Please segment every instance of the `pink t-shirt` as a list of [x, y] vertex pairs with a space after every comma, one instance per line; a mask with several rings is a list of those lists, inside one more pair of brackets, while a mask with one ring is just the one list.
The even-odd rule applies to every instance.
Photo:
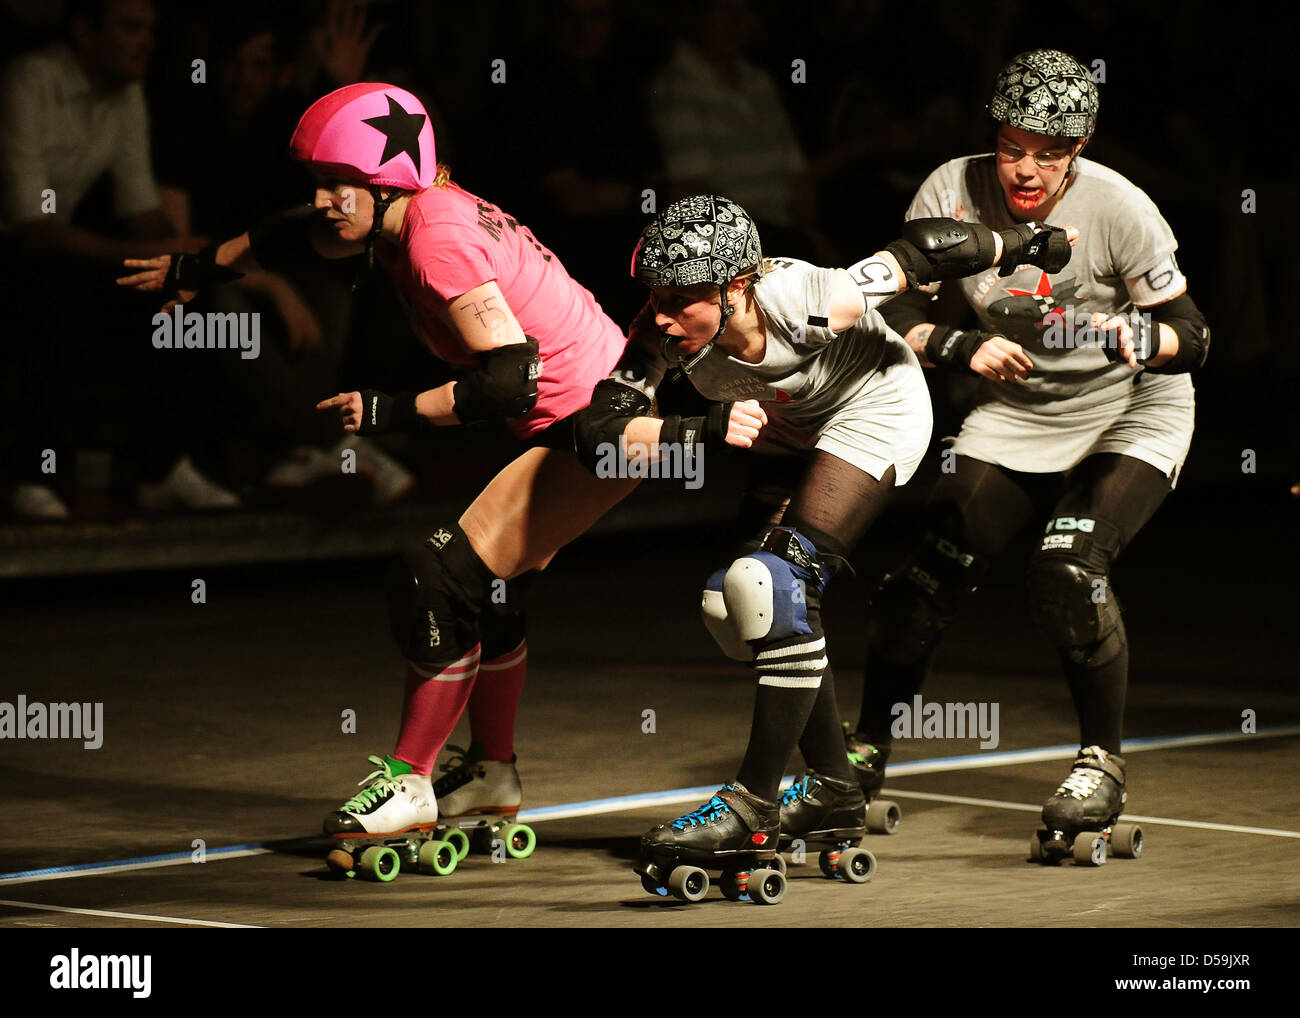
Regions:
[[530, 436], [588, 405], [594, 385], [608, 375], [618, 360], [627, 341], [622, 331], [606, 316], [590, 292], [569, 277], [559, 260], [536, 240], [530, 230], [492, 204], [450, 183], [445, 189], [433, 186], [413, 196], [406, 209], [399, 248], [380, 241], [375, 252], [408, 308], [416, 333], [439, 359], [471, 369], [480, 365], [477, 356], [467, 351], [446, 317], [448, 303], [481, 284], [495, 280], [524, 332], [538, 341], [542, 366], [537, 404], [525, 417], [507, 422], [518, 437]]

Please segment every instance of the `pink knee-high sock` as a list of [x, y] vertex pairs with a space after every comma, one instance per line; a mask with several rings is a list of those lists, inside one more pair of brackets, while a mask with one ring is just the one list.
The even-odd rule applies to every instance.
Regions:
[[513, 741], [517, 711], [527, 673], [527, 644], [525, 640], [512, 650], [480, 665], [479, 676], [468, 705], [473, 740], [483, 747], [485, 758], [491, 760], [511, 760], [513, 756]]
[[426, 671], [408, 663], [405, 694], [400, 731], [393, 755], [396, 759], [409, 763], [416, 774], [431, 774], [438, 755], [460, 718], [474, 686], [479, 664], [480, 648], [478, 644], [459, 659], [438, 671]]

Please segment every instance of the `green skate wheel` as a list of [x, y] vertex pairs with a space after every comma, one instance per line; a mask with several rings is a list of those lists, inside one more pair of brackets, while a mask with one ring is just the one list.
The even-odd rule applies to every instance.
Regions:
[[355, 860], [351, 854], [341, 849], [334, 849], [329, 852], [326, 858], [327, 865], [333, 873], [341, 877], [351, 877], [355, 875]]
[[869, 804], [866, 815], [866, 825], [869, 832], [879, 834], [891, 835], [896, 833], [901, 823], [901, 809], [896, 803], [886, 800], [875, 800]]
[[503, 840], [507, 854], [514, 859], [526, 859], [532, 854], [536, 846], [536, 836], [532, 828], [525, 824], [510, 824], [503, 828], [498, 836]]
[[852, 883], [864, 883], [872, 879], [877, 868], [877, 861], [871, 852], [860, 848], [852, 847], [843, 850], [836, 864], [835, 874], [837, 878]]
[[364, 850], [360, 859], [359, 873], [364, 877], [382, 882], [390, 882], [395, 879], [400, 871], [400, 860], [396, 850], [386, 846], [371, 846]]
[[1106, 838], [1098, 832], [1085, 832], [1076, 835], [1073, 843], [1072, 852], [1076, 864], [1085, 866], [1098, 867], [1104, 865], [1106, 861]]
[[468, 834], [462, 828], [454, 827], [441, 831], [443, 839], [453, 847], [456, 853], [458, 862], [462, 861], [470, 854], [471, 840]]
[[448, 840], [428, 840], [421, 844], [418, 855], [420, 871], [440, 876], [446, 876], [454, 872], [460, 859], [456, 847]]
[[687, 902], [696, 902], [702, 900], [707, 894], [709, 887], [709, 877], [702, 868], [690, 866], [678, 866], [670, 873], [668, 888], [674, 897]]
[[721, 875], [719, 883], [722, 894], [729, 901], [742, 901], [748, 899], [748, 883], [750, 876], [750, 870], [725, 870]]
[[1136, 824], [1120, 823], [1112, 827], [1110, 839], [1111, 850], [1117, 858], [1140, 858], [1144, 845], [1144, 836], [1141, 827]]
[[751, 872], [748, 888], [750, 899], [757, 904], [774, 905], [780, 903], [786, 894], [787, 882], [785, 875], [776, 869], [756, 869]]
[[666, 887], [646, 875], [641, 875], [641, 883], [644, 890], [650, 894], [659, 897], [666, 897], [669, 893]]

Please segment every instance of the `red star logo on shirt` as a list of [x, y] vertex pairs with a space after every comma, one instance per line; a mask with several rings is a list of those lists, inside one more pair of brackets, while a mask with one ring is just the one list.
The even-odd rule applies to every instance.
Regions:
[[1046, 273], [1040, 270], [1038, 282], [1034, 290], [1030, 291], [1013, 289], [1008, 287], [1005, 291], [1012, 296], [1050, 296], [1052, 292], [1051, 284]]

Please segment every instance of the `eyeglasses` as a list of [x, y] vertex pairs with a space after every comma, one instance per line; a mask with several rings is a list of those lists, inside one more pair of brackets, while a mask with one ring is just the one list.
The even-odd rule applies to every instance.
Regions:
[[1006, 141], [999, 141], [997, 147], [998, 158], [1006, 162], [1020, 162], [1026, 155], [1030, 155], [1037, 166], [1045, 170], [1053, 170], [1058, 168], [1062, 162], [1069, 158], [1073, 147], [1063, 150], [1059, 149], [1045, 150], [1029, 153], [1018, 146]]

